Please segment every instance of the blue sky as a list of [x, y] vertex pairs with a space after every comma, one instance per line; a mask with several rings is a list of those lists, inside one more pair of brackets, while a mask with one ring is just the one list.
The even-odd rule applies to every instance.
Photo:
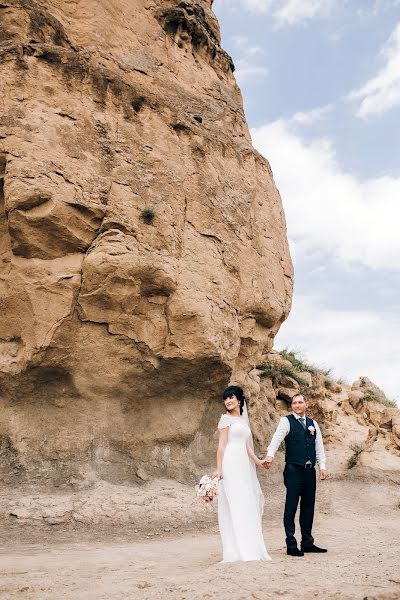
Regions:
[[302, 351], [311, 362], [333, 368], [335, 374], [351, 382], [360, 376], [368, 376], [392, 398], [400, 399], [400, 6], [399, 0], [216, 0], [212, 7], [220, 22], [223, 46], [233, 57], [254, 145], [270, 162], [286, 213], [289, 240], [295, 268], [295, 289], [292, 313], [276, 338], [275, 348], [288, 346]]

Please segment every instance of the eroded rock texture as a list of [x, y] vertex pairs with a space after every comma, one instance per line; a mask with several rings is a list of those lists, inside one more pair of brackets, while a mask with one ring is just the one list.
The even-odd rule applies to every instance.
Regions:
[[0, 5], [0, 49], [2, 100], [0, 126], [0, 349], [1, 421], [0, 470], [3, 481], [58, 482], [102, 479], [124, 481], [159, 473], [181, 477], [208, 455], [210, 437], [220, 410], [220, 391], [232, 380], [240, 381], [254, 397], [259, 391], [259, 377], [251, 372], [260, 357], [271, 349], [274, 336], [289, 311], [292, 286], [292, 268], [287, 246], [284, 214], [268, 163], [252, 147], [231, 59], [221, 48], [218, 25], [211, 9], [211, 1], [177, 2], [166, 0], [1, 0]]

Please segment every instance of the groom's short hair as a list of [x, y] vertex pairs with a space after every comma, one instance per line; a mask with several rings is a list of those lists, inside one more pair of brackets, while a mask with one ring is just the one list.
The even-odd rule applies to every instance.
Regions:
[[298, 393], [294, 395], [293, 395], [290, 402], [292, 403], [295, 398], [302, 397], [306, 403], [307, 402], [308, 402], [307, 398], [303, 395], [305, 394]]

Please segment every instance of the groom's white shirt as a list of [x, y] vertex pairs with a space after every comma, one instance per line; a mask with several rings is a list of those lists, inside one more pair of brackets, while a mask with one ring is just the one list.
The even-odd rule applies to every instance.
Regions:
[[[279, 422], [278, 426], [267, 449], [267, 455], [273, 458], [281, 443], [290, 431], [290, 423], [288, 417], [282, 417]], [[318, 465], [320, 469], [325, 470], [326, 468], [326, 457], [321, 432], [318, 423], [313, 419], [315, 428], [316, 442], [316, 456]], [[300, 418], [297, 414], [293, 413], [292, 414], [297, 420]]]

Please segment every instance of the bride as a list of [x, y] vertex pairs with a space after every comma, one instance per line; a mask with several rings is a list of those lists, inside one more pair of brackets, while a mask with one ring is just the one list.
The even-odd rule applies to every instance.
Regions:
[[220, 480], [218, 486], [219, 491], [218, 500], [218, 519], [223, 548], [223, 562], [262, 560], [270, 560], [263, 538], [261, 521], [263, 509], [264, 499], [256, 473], [256, 465], [262, 468], [262, 462], [254, 454], [252, 438], [248, 417], [246, 404], [242, 388], [235, 386], [229, 386], [223, 393], [224, 403], [228, 412], [222, 415], [218, 424], [219, 436], [219, 441], [217, 453], [217, 468], [213, 475]]

